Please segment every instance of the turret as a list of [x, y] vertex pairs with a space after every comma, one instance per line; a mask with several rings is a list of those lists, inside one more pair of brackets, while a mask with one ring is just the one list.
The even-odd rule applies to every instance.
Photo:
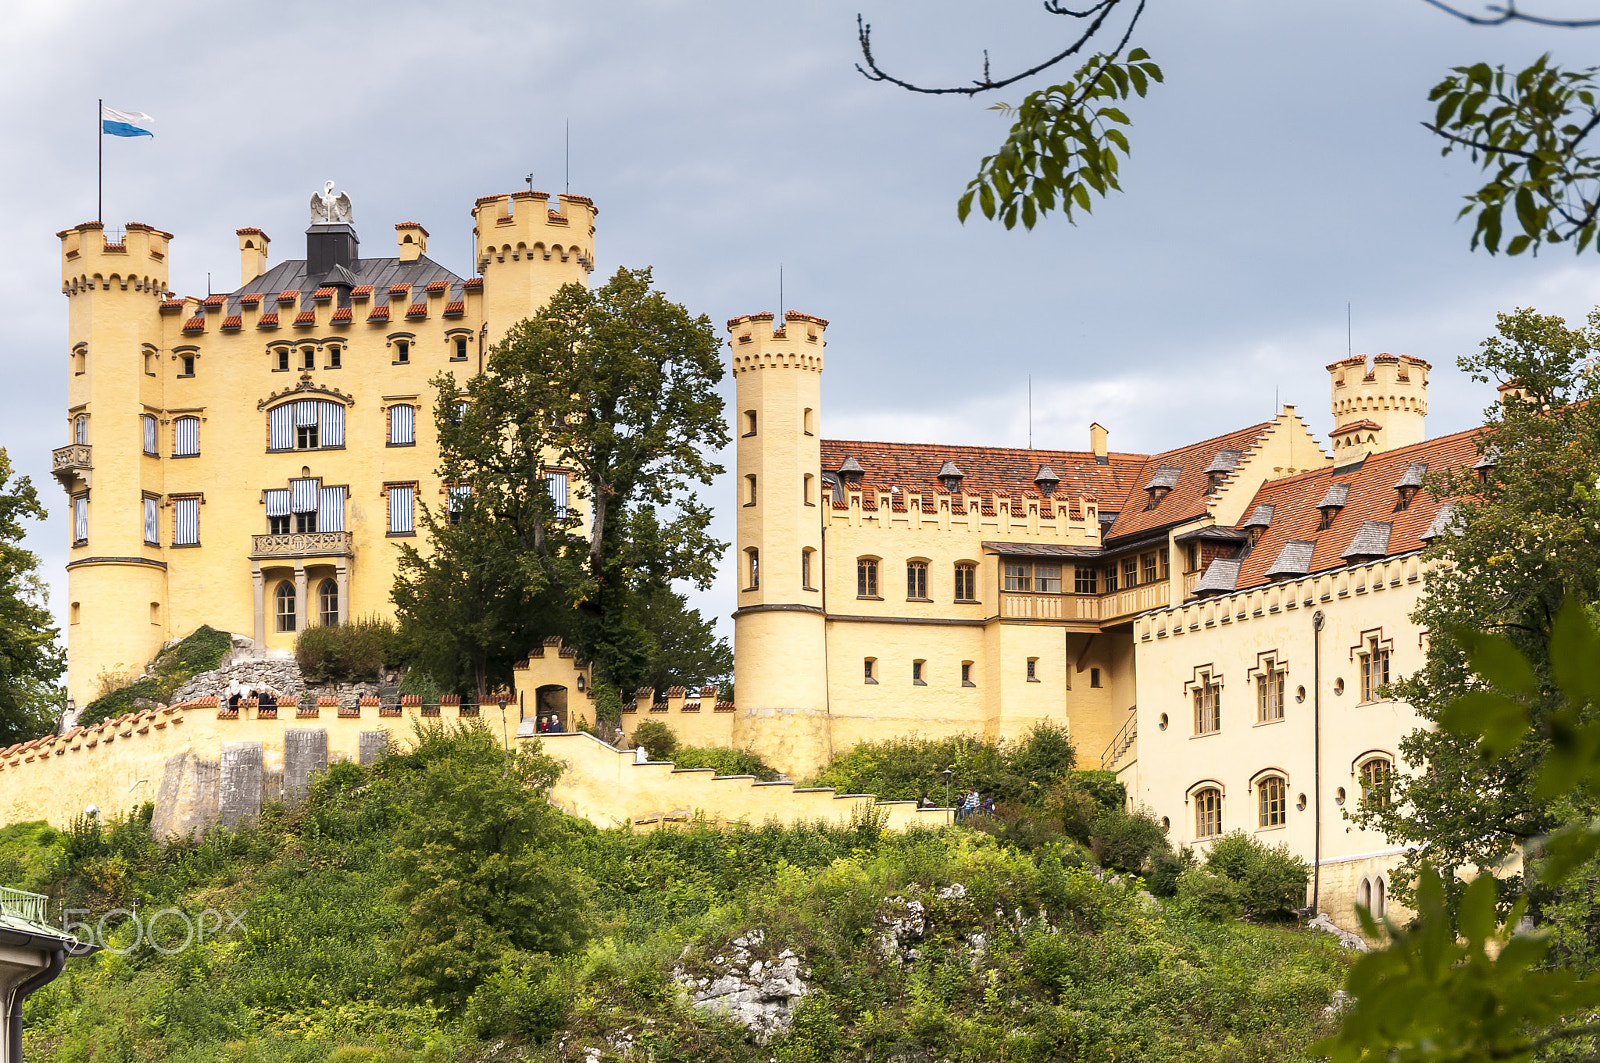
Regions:
[[831, 757], [827, 706], [825, 621], [823, 607], [820, 422], [820, 383], [827, 321], [790, 310], [776, 329], [771, 312], [730, 319], [731, 366], [736, 384], [735, 425], [738, 496], [736, 544], [739, 588], [735, 621], [737, 714], [733, 742], [758, 752], [790, 774], [813, 772]]
[[159, 452], [162, 435], [147, 436], [147, 420], [162, 409], [162, 300], [167, 294], [169, 234], [140, 223], [129, 223], [121, 240], [109, 239], [102, 224], [94, 221], [61, 232], [63, 292], [69, 300], [67, 341], [68, 417], [52, 466], [69, 497], [60, 526], [69, 540], [69, 692], [82, 704], [94, 696], [95, 679], [79, 661], [118, 662], [131, 670], [142, 667], [165, 640], [162, 546], [146, 542], [145, 499], [162, 497], [162, 462], [147, 452], [151, 444]]
[[589, 198], [564, 194], [558, 197], [560, 210], [550, 209], [548, 193], [529, 191], [478, 198], [473, 211], [476, 267], [484, 277], [484, 311], [490, 343], [496, 341], [514, 324], [535, 314], [566, 283], [586, 284], [594, 265], [594, 219], [598, 212]]
[[1427, 411], [1427, 374], [1431, 366], [1425, 361], [1405, 355], [1380, 354], [1373, 357], [1370, 369], [1365, 356], [1354, 356], [1329, 365], [1334, 427], [1331, 437], [1336, 463], [1342, 464], [1365, 456], [1420, 442], [1425, 438], [1424, 422]]

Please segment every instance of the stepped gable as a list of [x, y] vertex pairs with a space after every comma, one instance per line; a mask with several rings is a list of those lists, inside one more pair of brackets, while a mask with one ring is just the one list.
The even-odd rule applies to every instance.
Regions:
[[[1368, 521], [1393, 524], [1384, 556], [1404, 555], [1424, 548], [1422, 537], [1432, 525], [1443, 502], [1424, 488], [1416, 492], [1407, 510], [1395, 511], [1399, 495], [1395, 485], [1406, 478], [1413, 463], [1426, 463], [1429, 477], [1448, 469], [1470, 469], [1478, 459], [1478, 437], [1483, 429], [1474, 429], [1367, 456], [1363, 462], [1308, 472], [1263, 484], [1247, 512], [1260, 505], [1274, 505], [1272, 521], [1242, 563], [1234, 590], [1242, 590], [1275, 582], [1267, 573], [1290, 540], [1315, 542], [1307, 570], [1311, 574], [1343, 567], [1350, 563], [1347, 553]], [[1347, 499], [1330, 529], [1319, 530], [1321, 515], [1317, 507], [1334, 484], [1348, 484]]]
[[953, 461], [963, 475], [957, 495], [1004, 498], [1037, 497], [1039, 493], [1035, 479], [1042, 465], [1047, 465], [1059, 478], [1053, 496], [1063, 502], [1075, 502], [1080, 495], [1109, 508], [1124, 497], [1147, 456], [1112, 452], [1106, 465], [1097, 464], [1094, 452], [823, 439], [820, 444], [823, 473], [836, 474], [846, 458], [854, 458], [863, 468], [861, 488], [867, 494], [897, 486], [905, 493], [919, 493], [926, 497], [949, 494], [938, 477], [946, 461]]
[[[1243, 455], [1233, 459], [1236, 466], [1248, 460], [1250, 451], [1274, 422], [1263, 422], [1227, 434], [1147, 457], [1130, 480], [1129, 485], [1120, 497], [1103, 500], [1103, 509], [1117, 512], [1117, 518], [1105, 535], [1108, 549], [1115, 549], [1116, 540], [1200, 517], [1208, 511], [1210, 481], [1206, 473], [1222, 450], [1241, 451]], [[1163, 466], [1181, 469], [1168, 492], [1154, 509], [1146, 510], [1149, 500], [1145, 487]]]

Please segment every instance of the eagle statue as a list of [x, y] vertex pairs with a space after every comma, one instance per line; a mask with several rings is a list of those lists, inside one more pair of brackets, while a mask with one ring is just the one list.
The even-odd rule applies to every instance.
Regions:
[[351, 222], [353, 218], [351, 201], [347, 193], [343, 191], [334, 194], [335, 181], [329, 180], [325, 182], [323, 191], [313, 193], [310, 203], [310, 220], [312, 224]]

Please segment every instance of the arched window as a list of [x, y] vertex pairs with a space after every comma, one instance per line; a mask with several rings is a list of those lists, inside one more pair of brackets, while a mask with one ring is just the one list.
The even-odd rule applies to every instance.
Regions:
[[874, 558], [858, 558], [858, 598], [878, 598], [878, 561]]
[[319, 607], [320, 623], [325, 626], [332, 626], [337, 625], [339, 618], [339, 601], [338, 586], [335, 580], [330, 578], [324, 578], [319, 585]]
[[88, 414], [79, 414], [74, 418], [73, 427], [73, 443], [78, 444], [88, 444]]
[[295, 589], [290, 581], [281, 581], [275, 592], [275, 599], [277, 622], [277, 630], [281, 632], [296, 632], [296, 610]]
[[1286, 824], [1287, 797], [1285, 780], [1279, 776], [1267, 776], [1258, 782], [1258, 825], [1262, 828], [1282, 826]]
[[1383, 784], [1387, 783], [1393, 767], [1386, 758], [1376, 757], [1361, 764], [1359, 770], [1363, 803], [1371, 802], [1376, 805], [1387, 804], [1387, 794]]
[[199, 455], [199, 417], [185, 416], [174, 419], [174, 444], [173, 453], [175, 457], [194, 456]]
[[1384, 880], [1381, 876], [1373, 880], [1373, 899], [1372, 912], [1374, 916], [1381, 918], [1386, 914], [1386, 886]]
[[907, 600], [924, 600], [928, 599], [927, 588], [927, 562], [920, 560], [912, 560], [907, 562]]
[[1371, 880], [1363, 878], [1358, 887], [1357, 896], [1357, 902], [1358, 906], [1370, 909], [1372, 908], [1373, 893]]
[[955, 601], [960, 602], [977, 602], [976, 583], [976, 564], [969, 562], [958, 562], [955, 566]]
[[760, 586], [760, 567], [759, 550], [755, 548], [746, 548], [746, 554], [747, 584], [745, 589], [751, 591], [758, 590]]
[[1195, 808], [1196, 838], [1204, 838], [1219, 836], [1222, 832], [1222, 796], [1220, 790], [1214, 787], [1207, 787], [1194, 794]]

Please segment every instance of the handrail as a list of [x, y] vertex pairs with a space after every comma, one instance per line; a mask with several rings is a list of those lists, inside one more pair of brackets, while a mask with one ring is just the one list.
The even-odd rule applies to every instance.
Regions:
[[1102, 752], [1100, 759], [1102, 770], [1108, 770], [1114, 766], [1136, 737], [1137, 705], [1130, 707], [1128, 719]]
[[11, 918], [21, 919], [37, 925], [46, 925], [46, 908], [49, 898], [39, 894], [9, 887], [0, 886], [0, 915]]

